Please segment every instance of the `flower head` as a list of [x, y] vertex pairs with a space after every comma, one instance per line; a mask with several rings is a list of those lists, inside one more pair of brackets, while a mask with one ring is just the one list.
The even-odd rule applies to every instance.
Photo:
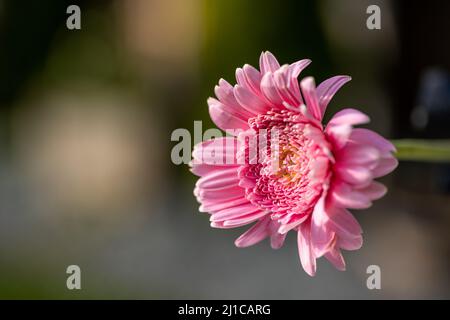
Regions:
[[348, 209], [360, 209], [367, 208], [386, 193], [385, 186], [373, 180], [392, 171], [398, 163], [391, 153], [396, 150], [391, 143], [371, 130], [353, 127], [369, 122], [368, 116], [354, 109], [342, 109], [323, 127], [322, 119], [329, 102], [342, 85], [351, 79], [347, 76], [336, 76], [324, 81], [316, 88], [312, 77], [305, 78], [299, 83], [297, 78], [302, 70], [309, 64], [311, 60], [301, 60], [292, 64], [280, 66], [275, 57], [268, 51], [260, 56], [260, 71], [249, 65], [236, 69], [237, 83], [234, 87], [222, 78], [215, 88], [216, 98], [208, 98], [210, 116], [218, 127], [235, 135], [206, 141], [195, 145], [191, 165], [192, 172], [200, 177], [193, 192], [201, 204], [200, 211], [211, 213], [211, 226], [224, 229], [238, 227], [253, 223], [251, 227], [235, 241], [237, 247], [248, 247], [270, 236], [271, 248], [281, 247], [289, 230], [297, 232], [299, 256], [304, 269], [311, 277], [316, 271], [316, 259], [324, 255], [338, 270], [345, 270], [345, 263], [340, 249], [355, 250], [362, 246], [362, 229]]

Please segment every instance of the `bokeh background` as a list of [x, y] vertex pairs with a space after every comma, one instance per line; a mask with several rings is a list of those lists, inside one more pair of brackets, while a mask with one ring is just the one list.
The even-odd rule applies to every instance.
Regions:
[[[317, 276], [311, 279], [300, 267], [295, 236], [289, 235], [283, 249], [274, 252], [266, 242], [247, 249], [236, 249], [232, 242], [244, 230], [217, 230], [209, 227], [208, 215], [200, 213], [191, 191], [196, 179], [185, 165], [175, 166], [170, 158], [172, 131], [177, 128], [193, 129], [193, 120], [202, 120], [204, 130], [213, 126], [208, 116], [206, 101], [220, 76], [233, 83], [235, 68], [247, 63], [257, 65], [260, 52], [269, 49], [284, 64], [308, 57], [314, 62], [302, 75], [314, 75], [317, 82], [336, 74], [349, 74], [354, 79], [340, 91], [331, 104], [329, 114], [344, 107], [357, 107], [369, 114], [373, 121], [367, 126], [390, 138], [450, 138], [450, 1], [323, 0], [319, 1], [140, 0], [90, 1], [44, 0], [2, 0], [0, 4], [0, 298], [65, 299], [95, 298], [100, 299], [187, 299], [253, 299], [450, 298], [450, 165], [402, 162], [394, 173], [383, 179], [391, 191], [370, 209], [355, 213], [365, 232], [365, 244], [360, 251], [344, 253], [349, 270], [340, 273], [321, 258]], [[66, 287], [66, 267], [72, 264], [80, 265], [82, 275], [82, 290], [69, 291]], [[380, 265], [382, 290], [368, 290], [366, 268], [371, 264]], [[366, 9], [371, 3], [381, 7], [381, 30], [368, 30]], [[66, 9], [72, 3], [81, 7], [81, 30], [68, 30]]]

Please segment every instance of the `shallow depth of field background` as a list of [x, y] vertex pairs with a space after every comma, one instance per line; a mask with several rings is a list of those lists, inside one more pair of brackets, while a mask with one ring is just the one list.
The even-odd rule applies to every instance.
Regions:
[[[450, 138], [450, 1], [367, 1], [341, 0], [303, 1], [151, 0], [81, 1], [82, 30], [70, 31], [65, 27], [67, 6], [74, 3], [66, 0], [24, 1], [0, 1], [0, 298], [137, 298], [292, 299], [315, 298], [450, 298], [450, 165], [402, 162], [394, 173], [383, 179], [391, 191], [369, 209], [355, 213], [364, 230], [364, 247], [357, 252], [344, 252], [349, 270], [340, 273], [323, 259], [319, 260], [317, 277], [311, 279], [300, 267], [295, 236], [290, 233], [282, 250], [273, 251], [266, 241], [248, 249], [234, 248], [234, 239], [246, 229], [222, 230], [209, 228], [208, 214], [199, 213], [192, 191], [196, 179], [186, 167], [172, 164], [170, 157], [172, 131], [177, 128], [193, 129], [193, 120], [202, 120], [204, 130], [213, 126], [208, 116], [206, 100], [221, 76], [234, 84], [234, 69], [247, 63], [257, 66], [260, 51], [269, 50], [284, 64], [308, 57], [314, 61], [301, 75], [314, 75], [317, 83], [335, 74], [349, 74], [354, 79], [342, 89], [330, 105], [327, 116], [344, 107], [357, 107], [368, 113], [373, 121], [367, 126], [390, 138]], [[78, 264], [82, 271], [82, 291], [69, 291], [66, 287], [66, 266]], [[375, 3], [381, 7], [382, 30], [366, 29], [366, 7]], [[381, 290], [366, 289], [366, 267], [373, 264], [379, 265], [382, 271]]]

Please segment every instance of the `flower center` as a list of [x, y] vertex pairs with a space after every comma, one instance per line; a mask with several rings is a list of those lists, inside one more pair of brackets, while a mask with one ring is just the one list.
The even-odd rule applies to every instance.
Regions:
[[[324, 153], [320, 146], [320, 142], [316, 139], [325, 139], [321, 133], [318, 138], [307, 134], [308, 124], [296, 113], [284, 110], [279, 112], [271, 111], [264, 115], [260, 115], [250, 119], [249, 123], [255, 135], [261, 137], [261, 131], [267, 133], [268, 139], [267, 147], [259, 150], [257, 163], [247, 163], [239, 169], [239, 174], [241, 181], [245, 181], [246, 196], [254, 204], [272, 213], [272, 218], [284, 223], [289, 223], [311, 213], [322, 192], [322, 181], [315, 176], [317, 172], [315, 164], [317, 157], [322, 157]], [[246, 144], [243, 151], [248, 153], [250, 145]]]
[[275, 174], [279, 181], [287, 184], [294, 183], [300, 180], [302, 176], [301, 159], [305, 156], [301, 149], [299, 149], [295, 146], [287, 144], [282, 146], [282, 150], [280, 150], [279, 163], [279, 168]]

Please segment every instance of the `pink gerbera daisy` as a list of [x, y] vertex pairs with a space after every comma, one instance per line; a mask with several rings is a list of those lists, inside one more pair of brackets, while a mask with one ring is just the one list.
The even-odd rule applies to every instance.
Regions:
[[[312, 277], [316, 271], [316, 259], [324, 255], [338, 270], [345, 270], [345, 263], [340, 249], [355, 250], [362, 246], [362, 229], [348, 209], [360, 209], [367, 208], [386, 193], [385, 186], [373, 180], [392, 171], [398, 163], [391, 153], [396, 150], [391, 143], [373, 131], [352, 126], [369, 123], [368, 116], [354, 109], [344, 109], [335, 114], [324, 128], [322, 118], [329, 102], [341, 86], [351, 79], [347, 76], [336, 76], [324, 81], [316, 89], [313, 78], [309, 77], [298, 83], [297, 76], [311, 61], [304, 59], [289, 65], [280, 66], [275, 57], [268, 51], [260, 56], [260, 71], [249, 65], [236, 69], [237, 83], [234, 87], [222, 78], [215, 88], [216, 98], [208, 98], [210, 116], [218, 127], [235, 135], [205, 141], [194, 146], [192, 172], [201, 177], [197, 182], [194, 193], [201, 205], [199, 211], [211, 213], [211, 226], [218, 228], [232, 228], [255, 223], [234, 242], [239, 247], [248, 247], [270, 236], [271, 248], [281, 248], [288, 231], [297, 231], [299, 256], [304, 270]], [[256, 141], [256, 152], [252, 152], [252, 145], [251, 141]], [[264, 145], [262, 137], [268, 138]]]

